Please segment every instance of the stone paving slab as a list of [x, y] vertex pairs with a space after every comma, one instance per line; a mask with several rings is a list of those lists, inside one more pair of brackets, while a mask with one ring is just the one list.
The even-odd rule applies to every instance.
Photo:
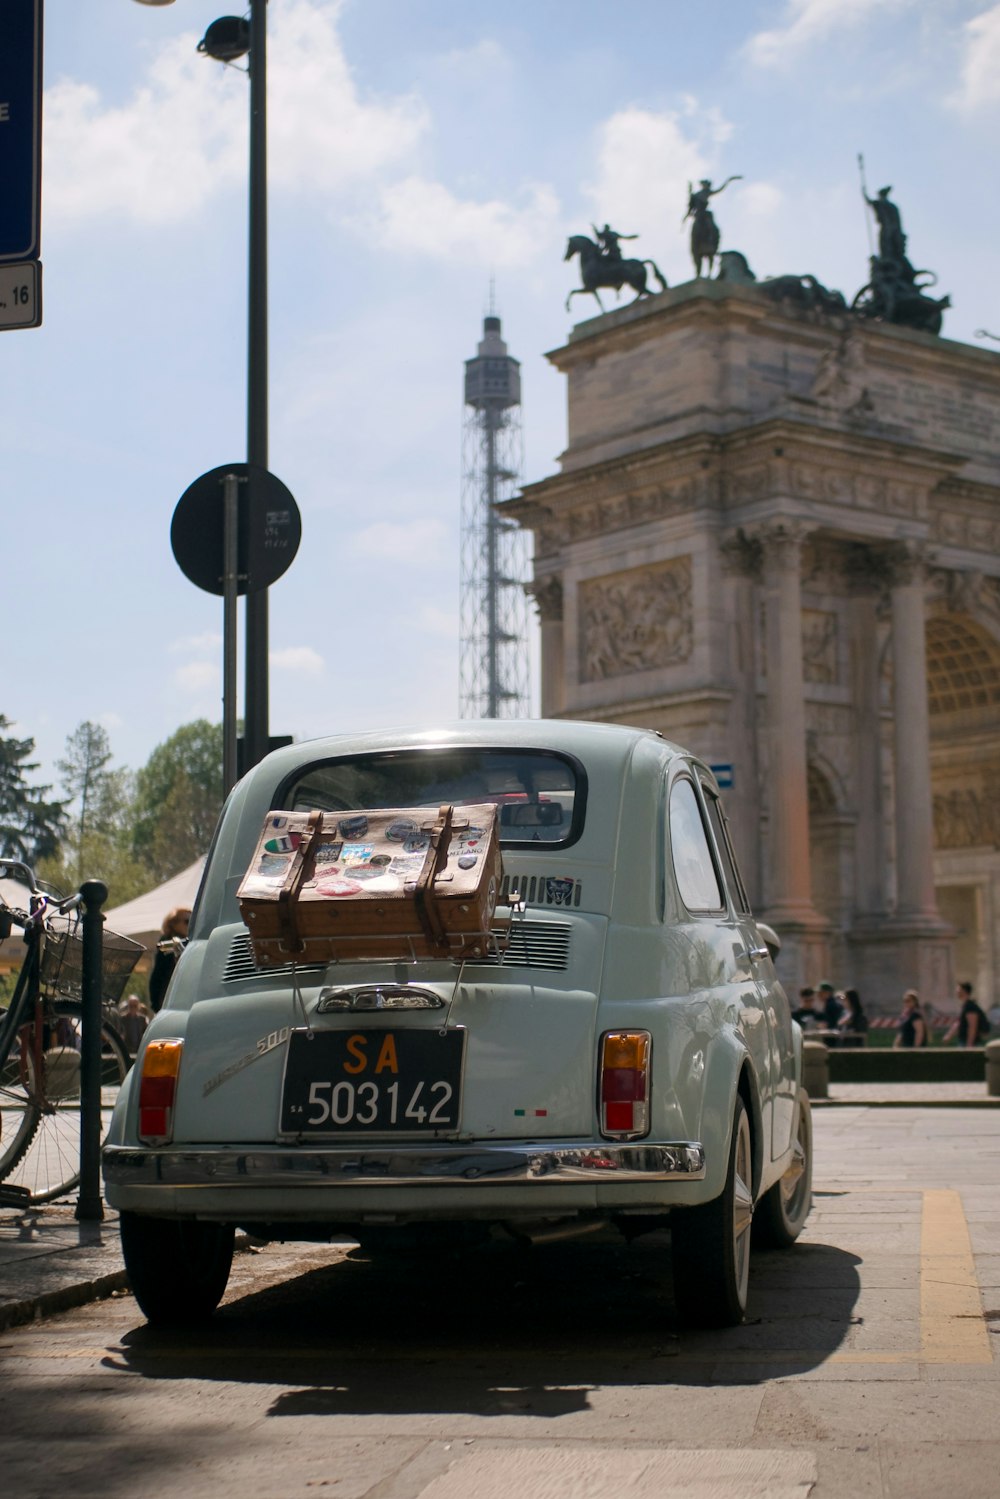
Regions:
[[[971, 1246], [983, 1268], [982, 1286], [999, 1285], [1000, 1214], [995, 1189], [982, 1184], [991, 1178], [1000, 1182], [1000, 1142], [994, 1130], [986, 1140], [978, 1139], [971, 1106], [1000, 1105], [973, 1084], [878, 1085], [842, 1084], [831, 1087], [834, 1096], [817, 1133], [817, 1189], [814, 1210], [802, 1242], [819, 1253], [827, 1223], [848, 1234], [849, 1250], [865, 1258], [878, 1249], [878, 1268], [865, 1269], [867, 1288], [908, 1288], [914, 1284], [922, 1188], [961, 1185], [966, 1197]], [[117, 1215], [108, 1208], [102, 1224], [78, 1224], [70, 1201], [33, 1210], [0, 1209], [0, 1330], [110, 1295], [127, 1287], [117, 1233]], [[915, 1087], [934, 1095], [920, 1101], [935, 1109], [905, 1110], [895, 1093], [901, 1087], [911, 1096]], [[867, 1110], [879, 1108], [878, 1144], [872, 1142], [864, 1122]], [[754, 1282], [762, 1289], [768, 1284], [769, 1265], [758, 1258]], [[831, 1268], [834, 1283], [852, 1273], [839, 1263]], [[892, 1192], [892, 1220], [887, 1222], [882, 1192]], [[775, 1267], [776, 1284], [788, 1285], [788, 1267]], [[845, 1190], [853, 1195], [848, 1214], [838, 1205]], [[850, 1165], [845, 1164], [843, 1141], [851, 1140]], [[929, 1172], [927, 1139], [931, 1140], [935, 1167]], [[882, 1111], [899, 1107], [898, 1119]], [[937, 1112], [940, 1106], [951, 1104], [952, 1113]]]

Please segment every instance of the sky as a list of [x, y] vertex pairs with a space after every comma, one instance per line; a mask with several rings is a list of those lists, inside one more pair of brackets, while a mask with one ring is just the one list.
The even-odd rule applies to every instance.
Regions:
[[[758, 276], [809, 272], [850, 297], [865, 282], [869, 241], [856, 157], [864, 152], [870, 191], [892, 184], [915, 265], [934, 269], [952, 300], [943, 335], [972, 342], [981, 327], [1000, 333], [1000, 207], [994, 159], [1000, 112], [1000, 4], [971, 0], [503, 0], [269, 0], [270, 467], [296, 496], [304, 530], [297, 560], [270, 592], [271, 732], [295, 737], [458, 716], [459, 548], [463, 360], [475, 354], [492, 285], [510, 352], [521, 361], [526, 483], [554, 474], [566, 440], [564, 380], [545, 359], [597, 305], [564, 299], [578, 281], [563, 257], [567, 236], [605, 222], [641, 237], [628, 249], [656, 261], [672, 287], [693, 275], [683, 220], [689, 179], [742, 176], [713, 204], [725, 247], [743, 250]], [[126, 0], [46, 0], [42, 239], [44, 326], [0, 333], [0, 492], [6, 525], [4, 665], [0, 709], [35, 746], [46, 777], [84, 718], [106, 727], [117, 764], [136, 768], [183, 722], [221, 718], [222, 601], [187, 582], [169, 550], [170, 517], [181, 494], [203, 472], [246, 457], [247, 77], [195, 51], [218, 8], [207, 0], [153, 7]]]

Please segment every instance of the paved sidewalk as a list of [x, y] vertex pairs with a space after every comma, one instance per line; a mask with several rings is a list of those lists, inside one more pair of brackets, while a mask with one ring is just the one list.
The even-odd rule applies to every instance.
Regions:
[[106, 1219], [97, 1225], [76, 1222], [74, 1201], [30, 1209], [0, 1208], [0, 1330], [107, 1296], [127, 1286], [118, 1237], [117, 1214], [105, 1207]]
[[[12, 1327], [128, 1289], [120, 1248], [116, 1213], [105, 1206], [106, 1218], [99, 1224], [80, 1224], [75, 1219], [75, 1202], [71, 1200], [34, 1209], [0, 1208], [0, 1329]], [[941, 1107], [1000, 1108], [1000, 1099], [988, 1098], [981, 1084], [950, 1083], [946, 1084], [830, 1084], [830, 1099], [814, 1101], [816, 1110], [839, 1106], [860, 1107]]]

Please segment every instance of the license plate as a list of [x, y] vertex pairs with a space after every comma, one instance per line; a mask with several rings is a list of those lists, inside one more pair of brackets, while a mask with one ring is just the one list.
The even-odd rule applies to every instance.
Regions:
[[293, 1030], [289, 1038], [282, 1098], [280, 1133], [308, 1137], [343, 1134], [453, 1133], [459, 1128], [465, 1029], [457, 1026], [442, 1033], [436, 1030], [347, 1030], [319, 1031]]

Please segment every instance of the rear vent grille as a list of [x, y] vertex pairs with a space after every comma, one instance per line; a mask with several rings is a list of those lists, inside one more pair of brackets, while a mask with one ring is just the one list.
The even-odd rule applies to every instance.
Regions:
[[[291, 975], [294, 967], [290, 962], [279, 967], [269, 967], [265, 970], [259, 969], [255, 962], [249, 933], [244, 932], [236, 935], [231, 945], [223, 976], [223, 983], [229, 983], [254, 978], [264, 971], [268, 976]], [[323, 973], [328, 965], [324, 963], [319, 964], [299, 965], [294, 970], [298, 973]]]
[[571, 926], [567, 923], [515, 919], [511, 926], [508, 946], [503, 954], [492, 954], [485, 958], [467, 962], [466, 967], [480, 967], [531, 968], [564, 971], [568, 965]]
[[[569, 923], [516, 919], [512, 923], [508, 946], [504, 955], [493, 954], [483, 959], [467, 962], [466, 967], [481, 967], [533, 968], [563, 971], [567, 968], [571, 929]], [[267, 977], [292, 975], [292, 963], [262, 970], [255, 964], [249, 933], [239, 933], [233, 939], [223, 974], [223, 983], [231, 983], [253, 979], [264, 973]], [[295, 971], [300, 974], [324, 973], [330, 965], [322, 963], [298, 966]]]
[[501, 888], [500, 905], [507, 904], [511, 891], [517, 892], [526, 904], [574, 909], [580, 907], [582, 891], [581, 881], [570, 877], [509, 873], [504, 876]]

